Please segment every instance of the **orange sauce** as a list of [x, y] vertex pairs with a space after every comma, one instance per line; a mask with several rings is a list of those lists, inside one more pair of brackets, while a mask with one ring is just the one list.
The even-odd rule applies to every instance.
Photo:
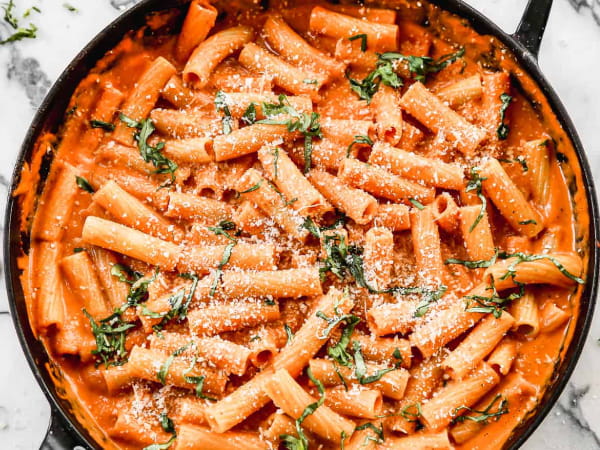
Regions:
[[[415, 3], [392, 0], [384, 3], [398, 8], [400, 18], [418, 26], [427, 25], [419, 29], [433, 40], [431, 57], [437, 58], [460, 46], [466, 49], [465, 57], [440, 72], [429, 76], [426, 85], [433, 91], [479, 70], [504, 70], [513, 78], [513, 101], [505, 119], [511, 128], [507, 140], [485, 149], [486, 153], [498, 157], [512, 157], [512, 151], [526, 141], [548, 136], [554, 141], [555, 151], [551, 159], [551, 204], [545, 229], [560, 230], [553, 238], [556, 251], [578, 251], [583, 258], [586, 268], [589, 218], [580, 169], [572, 144], [557, 120], [539, 87], [519, 66], [512, 55], [494, 38], [477, 34], [466, 21], [423, 2]], [[76, 89], [63, 124], [56, 134], [46, 133], [39, 138], [31, 162], [24, 166], [19, 186], [15, 193], [23, 207], [22, 230], [29, 233], [33, 216], [53, 213], [37, 207], [37, 187], [41, 181], [39, 174], [43, 156], [53, 151], [55, 160], [72, 164], [83, 172], [92, 171], [100, 164], [94, 158], [95, 147], [90, 136], [89, 122], [102, 85], [109, 83], [126, 95], [133, 89], [140, 75], [158, 55], [165, 57], [181, 71], [183, 67], [172, 58], [176, 36], [162, 33], [177, 22], [177, 12], [153, 16], [142, 30], [131, 32], [112, 50], [106, 54]], [[515, 427], [531, 414], [571, 340], [574, 324], [579, 313], [580, 290], [540, 287], [535, 290], [538, 304], [553, 303], [571, 315], [570, 321], [549, 333], [543, 332], [533, 339], [517, 335], [518, 355], [513, 369], [538, 388], [538, 394], [518, 405], [510, 405], [509, 412], [490, 422], [473, 438], [457, 448], [501, 448]], [[52, 359], [51, 371], [60, 390], [69, 401], [76, 416], [103, 448], [139, 448], [134, 443], [109, 435], [120, 409], [126, 407], [131, 400], [130, 392], [109, 394], [99, 371], [90, 357], [86, 362], [75, 356], [61, 356], [57, 350], [57, 340], [66, 338], [51, 329], [39, 334]], [[323, 116], [333, 115], [351, 119], [364, 119], [368, 114], [350, 90], [346, 79], [340, 78], [324, 90], [322, 103], [316, 107]], [[70, 255], [76, 247], [82, 247], [81, 231], [92, 202], [89, 193], [80, 190], [63, 237], [61, 255]], [[32, 292], [32, 277], [42, 269], [37, 258], [40, 242], [32, 241], [30, 250], [19, 259], [32, 329], [38, 334], [37, 322], [39, 313]], [[258, 34], [266, 16], [264, 11], [234, 2], [225, 2], [217, 7], [230, 12], [217, 25], [217, 30], [239, 23], [254, 26]], [[465, 158], [445, 143], [433, 142], [435, 136], [428, 134], [419, 150], [425, 155], [465, 164]], [[503, 247], [507, 238], [516, 234], [496, 211], [489, 215], [497, 245]], [[284, 11], [284, 16], [293, 26], [306, 27], [309, 8], [297, 14]], [[465, 252], [450, 236], [442, 235], [444, 252]], [[148, 425], [148, 433], [155, 433], [158, 443], [166, 441], [170, 436], [163, 432], [156, 421]], [[476, 104], [472, 107], [466, 104], [459, 112], [472, 121], [478, 121]], [[70, 289], [64, 289], [65, 301], [71, 310], [78, 308], [79, 302]], [[134, 331], [128, 338], [127, 347], [143, 342], [146, 336]], [[464, 292], [471, 286], [471, 280], [457, 279], [449, 282]], [[544, 238], [530, 240], [533, 253], [542, 253]], [[399, 245], [410, 248], [409, 231], [398, 236]], [[330, 43], [312, 38], [312, 43], [330, 52]], [[78, 317], [72, 320], [86, 328], [86, 318]], [[251, 422], [243, 422], [242, 428], [252, 428]], [[575, 186], [575, 195], [569, 191], [569, 186]], [[558, 161], [556, 152], [560, 152], [563, 162]], [[44, 190], [52, 189], [52, 184], [46, 184]], [[409, 49], [411, 42], [400, 48]]]

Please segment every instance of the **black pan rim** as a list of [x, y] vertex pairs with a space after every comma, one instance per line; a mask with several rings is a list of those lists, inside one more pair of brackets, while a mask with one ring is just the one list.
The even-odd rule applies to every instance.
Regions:
[[[57, 118], [62, 118], [66, 108], [56, 108], [56, 104], [64, 104], [60, 97], [70, 99], [75, 88], [89, 69], [129, 31], [142, 25], [143, 19], [149, 12], [176, 7], [188, 2], [185, 0], [143, 0], [122, 14], [95, 36], [69, 64], [53, 85], [34, 117], [19, 152], [9, 188], [5, 219], [4, 251], [6, 286], [12, 319], [23, 351], [36, 380], [50, 403], [53, 416], [58, 415], [70, 433], [90, 448], [98, 448], [85, 429], [68, 411], [67, 403], [59, 396], [43, 365], [46, 361], [38, 361], [31, 347], [43, 345], [33, 337], [24, 305], [18, 305], [16, 299], [23, 297], [16, 265], [17, 250], [20, 240], [16, 203], [12, 195], [18, 183], [23, 164], [27, 160], [40, 133], [51, 120], [50, 116], [60, 110]], [[512, 449], [517, 449], [525, 442], [543, 421], [556, 402], [570, 378], [580, 356], [590, 328], [598, 289], [598, 278], [599, 250], [596, 245], [600, 223], [600, 218], [592, 174], [583, 146], [572, 121], [559, 97], [541, 71], [534, 56], [516, 39], [502, 30], [484, 15], [461, 0], [429, 0], [443, 9], [467, 19], [477, 32], [495, 36], [514, 54], [521, 66], [541, 88], [552, 109], [574, 146], [586, 193], [590, 218], [589, 241], [588, 279], [585, 285], [577, 321], [571, 325], [577, 328], [564, 357], [558, 367], [558, 373], [550, 383], [533, 415], [517, 428], [507, 445]]]

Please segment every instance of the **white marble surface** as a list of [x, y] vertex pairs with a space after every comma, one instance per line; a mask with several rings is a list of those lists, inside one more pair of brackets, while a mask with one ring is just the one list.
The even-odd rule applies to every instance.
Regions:
[[[2, 146], [0, 152], [0, 213], [4, 212], [6, 184], [11, 175], [16, 154], [36, 109], [50, 85], [74, 56], [94, 35], [119, 14], [120, 10], [136, 2], [125, 0], [70, 0], [79, 12], [69, 12], [60, 0], [34, 0], [30, 2], [16, 1], [20, 13], [26, 7], [37, 5], [42, 11], [41, 15], [34, 13], [28, 18], [39, 27], [38, 38], [0, 46], [0, 132]], [[541, 49], [540, 62], [542, 68], [561, 97], [577, 126], [595, 174], [600, 174], [600, 140], [598, 134], [600, 121], [600, 0], [556, 0]], [[581, 450], [600, 449], [600, 345], [600, 315], [596, 315], [584, 352], [567, 388], [557, 404], [541, 426], [523, 447], [529, 450], [577, 448]], [[9, 316], [3, 278], [0, 287], [0, 449], [38, 449], [46, 429], [49, 416], [49, 407], [23, 357]], [[526, 2], [522, 0], [468, 0], [470, 4], [481, 10], [504, 29], [510, 31], [514, 29]], [[0, 36], [5, 38], [9, 30], [5, 23], [0, 23]]]

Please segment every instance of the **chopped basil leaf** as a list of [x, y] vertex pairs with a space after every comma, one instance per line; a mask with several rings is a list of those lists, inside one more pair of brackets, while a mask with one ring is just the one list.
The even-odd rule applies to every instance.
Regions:
[[[456, 416], [453, 422], [464, 422], [468, 420], [473, 422], [485, 424], [489, 423], [490, 419], [498, 420], [500, 416], [509, 413], [508, 404], [508, 399], [501, 394], [497, 394], [486, 408], [480, 411], [471, 408], [467, 406], [460, 406], [453, 411], [453, 415]], [[475, 415], [464, 414], [466, 415], [458, 415], [463, 411], [467, 411]], [[501, 401], [496, 406], [497, 401]], [[495, 405], [495, 411], [492, 411]]]
[[240, 192], [240, 194], [250, 193], [259, 189], [263, 181], [263, 179], [261, 179], [254, 185], [248, 189]]
[[222, 258], [215, 272], [215, 277], [213, 282], [211, 286], [209, 295], [212, 297], [215, 295], [222, 273], [222, 269], [230, 260], [233, 249], [237, 243], [235, 239], [234, 241], [230, 243], [225, 247]]
[[520, 225], [524, 225], [537, 224], [537, 222], [535, 220], [531, 219], [530, 220], [520, 221], [519, 223]]
[[409, 198], [409, 202], [418, 209], [420, 210], [424, 210], [425, 206], [417, 200], [413, 198]]
[[177, 164], [163, 155], [161, 150], [165, 147], [165, 142], [160, 142], [155, 146], [151, 146], [146, 142], [155, 130], [152, 120], [148, 118], [138, 122], [120, 113], [119, 117], [121, 121], [131, 128], [136, 128], [138, 131], [133, 135], [137, 142], [140, 155], [145, 162], [150, 163], [156, 168], [154, 173], [159, 174], [170, 174], [172, 183], [175, 178], [174, 173], [178, 168]]
[[13, 42], [19, 41], [26, 38], [30, 38], [33, 39], [37, 37], [37, 27], [33, 24], [29, 24], [28, 28], [18, 28], [17, 31], [4, 40], [0, 41], [0, 45], [2, 45]]
[[23, 18], [28, 18], [32, 11], [38, 12], [36, 13], [41, 13], [41, 11], [38, 7], [34, 6], [32, 6], [25, 11], [23, 15]]
[[91, 351], [92, 355], [99, 357], [101, 361], [97, 361], [97, 365], [103, 363], [105, 367], [123, 365], [127, 360], [127, 351], [125, 347], [126, 332], [135, 326], [135, 324], [122, 321], [120, 313], [116, 312], [98, 322], [97, 323], [84, 307], [83, 312], [88, 319], [96, 342], [96, 348]]
[[398, 362], [396, 363], [401, 364], [403, 361], [403, 356], [400, 351], [400, 349], [396, 347], [393, 352], [392, 355]]
[[242, 122], [247, 125], [251, 125], [255, 123], [257, 119], [256, 107], [256, 103], [251, 103], [246, 109], [244, 113], [241, 118]]
[[346, 324], [342, 332], [342, 334], [338, 342], [335, 346], [329, 346], [327, 349], [327, 354], [337, 363], [343, 366], [349, 366], [352, 362], [352, 356], [346, 349], [356, 326], [360, 322], [361, 318], [351, 315], [349, 317], [343, 320]]
[[72, 12], [78, 12], [78, 10], [77, 8], [73, 6], [68, 3], [63, 3], [63, 7], [69, 11]]
[[[314, 112], [309, 113], [299, 112], [289, 104], [286, 95], [279, 95], [279, 104], [273, 104], [263, 103], [262, 109], [267, 118], [256, 123], [276, 125], [286, 125], [289, 132], [300, 132], [304, 137], [304, 173], [307, 173], [311, 167], [312, 146], [313, 138], [321, 138], [322, 134], [319, 121], [320, 115]], [[285, 114], [291, 117], [279, 120], [271, 118], [281, 114]]]
[[103, 129], [107, 131], [114, 131], [115, 127], [115, 125], [111, 123], [99, 120], [92, 119], [91, 121], [90, 119], [90, 126], [93, 128], [99, 128]]
[[13, 12], [15, 6], [14, 1], [15, 0], [8, 0], [10, 1], [6, 4], [1, 7], [4, 11], [4, 21], [8, 23], [13, 29], [17, 29], [18, 27], [18, 20], [15, 16]]
[[[518, 292], [514, 292], [505, 297], [501, 297], [498, 293], [495, 286], [495, 281], [492, 275], [490, 279], [490, 286], [485, 289], [491, 291], [491, 293], [488, 297], [481, 295], [469, 295], [464, 297], [467, 299], [467, 307], [464, 309], [468, 312], [487, 313], [493, 314], [495, 318], [500, 318], [504, 309], [513, 301], [524, 296], [525, 294], [525, 284], [514, 281], [517, 285], [519, 289]], [[470, 306], [474, 304], [479, 305], [480, 306]]]
[[275, 306], [276, 304], [276, 302], [272, 299], [267, 299], [263, 302], [267, 305], [270, 306]]
[[400, 412], [400, 416], [406, 420], [410, 422], [416, 422], [418, 418], [422, 415], [421, 405], [418, 401], [417, 403], [411, 404], [404, 407]]
[[215, 105], [218, 112], [223, 112], [222, 125], [223, 133], [226, 135], [230, 134], [233, 130], [233, 119], [227, 102], [227, 98], [226, 94], [222, 91], [218, 91], [215, 98]]
[[173, 420], [168, 417], [166, 413], [161, 413], [159, 419], [161, 426], [165, 432], [172, 433], [176, 432], [175, 431]]
[[161, 366], [157, 375], [158, 380], [164, 385], [166, 384], [166, 378], [168, 374], [170, 367], [174, 360], [174, 358], [179, 356], [189, 348], [193, 343], [190, 343], [182, 347], [181, 347], [169, 356]]
[[364, 135], [355, 135], [353, 140], [347, 148], [346, 155], [346, 157], [349, 157], [352, 150], [352, 147], [357, 144], [365, 144], [371, 146], [374, 144], [373, 142], [368, 136]]
[[481, 207], [480, 212], [474, 222], [469, 229], [469, 232], [472, 232], [480, 222], [484, 216], [485, 211], [487, 206], [487, 202], [486, 198], [483, 194], [482, 187], [482, 181], [488, 179], [484, 177], [480, 177], [479, 173], [481, 169], [477, 167], [472, 167], [470, 173], [470, 179], [468, 183], [465, 190], [467, 192], [474, 191], [481, 202]]
[[[237, 240], [231, 236], [227, 231], [235, 231], [236, 227], [235, 223], [226, 220], [222, 220], [216, 227], [207, 227], [207, 229], [211, 231], [217, 235], [221, 235], [225, 237], [231, 241], [234, 242]], [[239, 232], [236, 232], [236, 235], [239, 235]]]
[[355, 366], [355, 375], [357, 379], [361, 385], [369, 384], [380, 380], [382, 376], [392, 371], [397, 370], [397, 367], [395, 367], [378, 370], [373, 374], [367, 377], [367, 369], [361, 350], [361, 344], [357, 341], [353, 341], [354, 356]]
[[310, 404], [306, 407], [299, 418], [295, 422], [298, 437], [287, 435], [281, 435], [282, 442], [286, 447], [287, 449], [294, 450], [308, 450], [308, 440], [301, 426], [305, 419], [316, 411], [325, 401], [325, 391], [322, 383], [314, 377], [310, 368], [307, 368], [306, 372], [308, 377], [316, 386], [320, 395], [318, 401]]
[[427, 74], [440, 71], [464, 55], [464, 48], [455, 53], [443, 56], [439, 60], [435, 60], [429, 57], [407, 56], [398, 53], [390, 52], [379, 54], [375, 69], [371, 72], [361, 81], [353, 79], [346, 72], [346, 76], [349, 81], [351, 89], [362, 99], [370, 103], [373, 97], [377, 92], [381, 83], [396, 89], [403, 86], [403, 82], [396, 72], [394, 64], [398, 61], [406, 61], [408, 66], [409, 71], [413, 74], [414, 79], [418, 81], [424, 81]]
[[317, 311], [316, 314], [317, 317], [323, 320], [328, 324], [321, 334], [318, 338], [322, 340], [327, 339], [330, 333], [337, 325], [343, 321], [349, 320], [356, 316], [349, 314], [341, 315], [337, 315], [337, 314], [330, 318], [324, 313], [321, 311]]
[[287, 337], [287, 340], [286, 345], [288, 345], [293, 341], [294, 335], [294, 334], [288, 324], [284, 324], [284, 329], [286, 333]]
[[366, 52], [367, 48], [367, 35], [365, 34], [358, 34], [348, 38], [349, 41], [354, 41], [360, 39], [361, 41], [361, 52]]
[[377, 437], [376, 443], [381, 444], [385, 440], [384, 435], [384, 433], [383, 424], [380, 424], [380, 427], [376, 427], [373, 423], [369, 422], [367, 422], [357, 427], [356, 426], [355, 431], [360, 431], [362, 430], [369, 429], [375, 433]]
[[187, 374], [192, 371], [195, 366], [197, 361], [194, 357], [189, 368], [183, 372], [183, 377], [186, 382], [191, 384], [195, 384], [195, 394], [198, 398], [210, 400], [214, 401], [215, 399], [206, 395], [203, 393], [204, 383], [206, 378], [204, 375], [196, 376], [188, 376]]
[[79, 253], [85, 251], [85, 248], [79, 247], [77, 247], [73, 249], [73, 253]]
[[454, 264], [462, 265], [468, 268], [468, 269], [472, 269], [487, 268], [491, 266], [496, 262], [498, 256], [498, 252], [496, 248], [495, 254], [488, 260], [480, 260], [470, 261], [451, 258], [447, 259], [443, 262], [447, 265]]
[[93, 187], [91, 185], [85, 178], [78, 176], [76, 176], [76, 183], [78, 187], [87, 192], [93, 194], [95, 191]]
[[462, 48], [454, 53], [445, 55], [436, 60], [430, 57], [424, 57], [410, 55], [406, 56], [398, 53], [390, 52], [385, 53], [379, 56], [380, 59], [386, 61], [407, 61], [409, 71], [413, 74], [413, 78], [417, 81], [425, 81], [426, 76], [431, 73], [437, 73], [456, 61], [458, 59], [464, 56], [465, 50], [466, 49]]
[[142, 450], [165, 450], [169, 449], [174, 442], [176, 438], [176, 435], [173, 435], [166, 443], [160, 444], [152, 444], [148, 446], [143, 448]]
[[139, 122], [135, 120], [130, 118], [124, 114], [123, 113], [119, 113], [119, 120], [123, 122], [124, 124], [130, 128], [141, 128], [141, 122]]
[[500, 140], [505, 140], [508, 136], [509, 130], [510, 132], [509, 126], [504, 123], [506, 112], [513, 98], [508, 93], [504, 93], [499, 96], [502, 103], [500, 110], [500, 124], [497, 130], [497, 135]]

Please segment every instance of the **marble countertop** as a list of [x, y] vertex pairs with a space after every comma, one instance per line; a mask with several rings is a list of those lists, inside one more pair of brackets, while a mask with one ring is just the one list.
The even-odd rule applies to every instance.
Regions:
[[[124, 9], [134, 4], [136, 0], [72, 0], [68, 3], [77, 9], [73, 12], [58, 0], [33, 0], [28, 2], [17, 1], [17, 12], [21, 15], [26, 7], [38, 6], [42, 13], [32, 12], [23, 24], [34, 23], [38, 28], [37, 38], [0, 46], [0, 134], [3, 140], [0, 155], [0, 217], [4, 213], [6, 189], [20, 145], [36, 109], [51, 85], [68, 63], [85, 44]], [[600, 140], [597, 135], [600, 124], [600, 0], [555, 0], [540, 55], [540, 65], [566, 106], [581, 136], [594, 174], [600, 174]], [[600, 314], [596, 314], [589, 337], [578, 365], [567, 387], [556, 405], [540, 427], [523, 447], [528, 450], [577, 449], [600, 449], [600, 343]], [[38, 449], [49, 422], [49, 407], [23, 356], [10, 319], [2, 275], [0, 279], [0, 428], [0, 447], [8, 449]], [[514, 30], [526, 2], [522, 0], [467, 0], [470, 4], [481, 10], [505, 30]], [[9, 26], [0, 22], [0, 40], [9, 34]]]

